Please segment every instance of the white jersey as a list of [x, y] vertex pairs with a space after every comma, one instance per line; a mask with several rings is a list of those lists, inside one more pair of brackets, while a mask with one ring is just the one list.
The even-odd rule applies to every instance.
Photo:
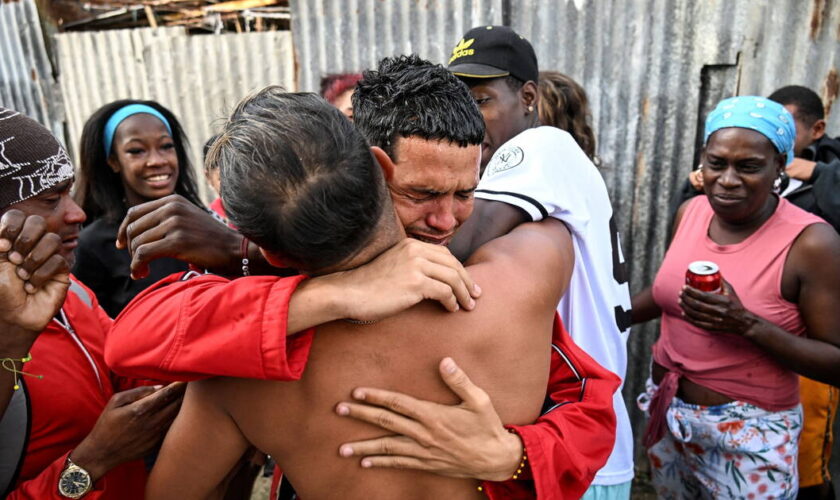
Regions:
[[[627, 361], [626, 343], [630, 325], [630, 297], [622, 252], [605, 183], [594, 165], [567, 132], [553, 127], [545, 126], [524, 131], [504, 144], [493, 156], [480, 180], [475, 196], [482, 199], [504, 202], [522, 208], [535, 222], [549, 216], [563, 221], [571, 232], [575, 255], [575, 263], [568, 290], [558, 305], [558, 311], [570, 335], [579, 346], [603, 366], [624, 379]], [[627, 482], [633, 479], [633, 441], [629, 418], [620, 389], [614, 397], [617, 426], [616, 444], [607, 463], [597, 474], [593, 484], [610, 485]]]

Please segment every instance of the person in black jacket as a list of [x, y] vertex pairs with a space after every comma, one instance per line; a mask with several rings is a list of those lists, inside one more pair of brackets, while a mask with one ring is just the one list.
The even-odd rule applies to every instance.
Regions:
[[823, 103], [817, 94], [810, 89], [800, 86], [786, 86], [772, 93], [768, 98], [783, 105], [793, 114], [796, 124], [797, 135], [794, 148], [795, 160], [787, 167], [786, 172], [790, 179], [789, 185], [782, 190], [782, 196], [801, 208], [823, 218], [840, 232], [840, 176], [840, 140], [826, 136]]

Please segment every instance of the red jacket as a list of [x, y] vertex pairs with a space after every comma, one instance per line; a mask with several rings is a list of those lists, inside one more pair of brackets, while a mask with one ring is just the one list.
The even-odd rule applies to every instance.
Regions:
[[[219, 276], [207, 275], [184, 280], [181, 275], [172, 275], [146, 290], [135, 298], [116, 319], [106, 343], [106, 360], [115, 372], [127, 375], [160, 379], [198, 379], [216, 375], [277, 380], [296, 380], [301, 376], [311, 345], [313, 330], [285, 337], [290, 296], [303, 277], [282, 278], [265, 276], [251, 276], [230, 281]], [[614, 444], [615, 424], [612, 397], [620, 382], [619, 378], [599, 365], [575, 345], [557, 316], [554, 333], [552, 360], [548, 394], [555, 406], [532, 425], [511, 427], [521, 436], [526, 447], [530, 469], [517, 481], [483, 484], [484, 489], [491, 498], [539, 498], [552, 499], [579, 498], [608, 458]], [[156, 328], [143, 327], [141, 336], [138, 325], [147, 325], [151, 322]]]
[[[57, 488], [59, 475], [69, 454], [90, 432], [116, 387], [124, 390], [129, 383], [124, 380], [113, 378], [108, 370], [103, 357], [105, 338], [112, 321], [99, 306], [93, 293], [72, 277], [71, 289], [62, 307], [71, 328], [67, 328], [54, 318], [38, 337], [31, 349], [33, 360], [25, 364], [24, 371], [44, 377], [26, 376], [23, 381], [29, 397], [31, 424], [26, 451], [15, 488], [7, 498], [11, 500], [34, 499], [61, 499]], [[85, 496], [85, 500], [130, 500], [143, 498], [146, 478], [146, 471], [141, 461], [125, 464], [109, 472], [95, 484], [95, 489]]]
[[559, 315], [555, 315], [548, 396], [552, 404], [534, 424], [523, 426], [507, 426], [520, 435], [525, 446], [529, 467], [519, 479], [502, 482], [485, 482], [482, 486], [490, 499], [577, 499], [582, 496], [612, 451], [615, 439], [616, 419], [612, 404], [613, 395], [620, 385], [619, 377], [601, 366], [575, 344], [564, 327]]

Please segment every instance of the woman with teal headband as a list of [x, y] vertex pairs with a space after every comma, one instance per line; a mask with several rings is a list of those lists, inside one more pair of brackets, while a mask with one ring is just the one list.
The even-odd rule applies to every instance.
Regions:
[[148, 276], [137, 281], [130, 278], [130, 258], [127, 250], [115, 248], [117, 230], [128, 209], [135, 205], [176, 193], [203, 209], [195, 185], [193, 170], [187, 154], [187, 140], [178, 121], [168, 109], [153, 101], [121, 100], [104, 105], [86, 121], [81, 137], [80, 174], [77, 189], [77, 200], [88, 216], [88, 224], [81, 233], [73, 272], [94, 291], [106, 312], [114, 318], [134, 296], [148, 286], [169, 274], [187, 269], [187, 264], [173, 259], [161, 259], [151, 263]]
[[[744, 96], [723, 100], [706, 119], [702, 159], [704, 194], [684, 203], [677, 212], [672, 240], [652, 286], [633, 297], [633, 322], [661, 318], [661, 334], [653, 349], [651, 377], [638, 405], [651, 416], [644, 436], [658, 497], [666, 498], [796, 498], [798, 488], [797, 459], [802, 417], [796, 373], [834, 385], [840, 384], [840, 289], [834, 282], [840, 273], [840, 238], [830, 225], [779, 197], [777, 180], [792, 157], [795, 136], [794, 119], [781, 105], [760, 97]], [[714, 262], [723, 277], [721, 291], [705, 292], [684, 285], [688, 264], [697, 261]]]

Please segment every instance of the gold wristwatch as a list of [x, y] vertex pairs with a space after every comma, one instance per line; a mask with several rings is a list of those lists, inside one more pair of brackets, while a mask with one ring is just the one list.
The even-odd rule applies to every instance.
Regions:
[[73, 499], [77, 499], [81, 498], [89, 492], [93, 487], [93, 483], [90, 474], [84, 469], [72, 462], [69, 457], [65, 466], [59, 477], [58, 486], [59, 494], [64, 497]]

